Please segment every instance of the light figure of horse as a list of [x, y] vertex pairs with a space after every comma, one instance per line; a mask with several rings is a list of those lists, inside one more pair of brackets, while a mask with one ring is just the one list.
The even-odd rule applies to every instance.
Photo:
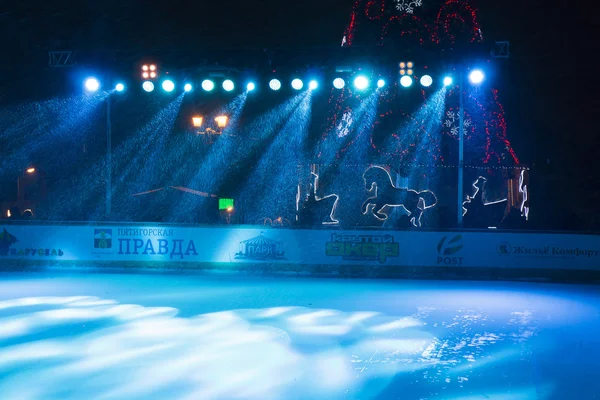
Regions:
[[363, 175], [366, 190], [373, 195], [364, 202], [361, 208], [362, 213], [365, 215], [370, 211], [378, 220], [385, 220], [390, 216], [383, 211], [386, 206], [391, 207], [402, 207], [407, 213], [412, 224], [416, 227], [421, 227], [421, 216], [425, 210], [434, 206], [437, 204], [437, 199], [434, 193], [428, 190], [418, 191], [412, 189], [396, 187], [393, 182], [391, 177], [387, 170], [379, 166], [372, 166], [367, 169]]

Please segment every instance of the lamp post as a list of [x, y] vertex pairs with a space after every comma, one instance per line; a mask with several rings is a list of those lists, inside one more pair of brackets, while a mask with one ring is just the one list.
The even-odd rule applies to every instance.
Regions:
[[106, 128], [107, 146], [106, 161], [107, 165], [106, 172], [106, 195], [105, 199], [106, 207], [106, 218], [108, 219], [111, 213], [112, 193], [112, 138], [111, 115], [111, 108], [110, 93], [106, 100]]
[[459, 149], [457, 195], [458, 202], [457, 207], [457, 222], [458, 228], [463, 228], [463, 209], [462, 207], [463, 201], [464, 157], [464, 116], [463, 93], [463, 84], [464, 78], [462, 72], [459, 78], [459, 137], [458, 141]]

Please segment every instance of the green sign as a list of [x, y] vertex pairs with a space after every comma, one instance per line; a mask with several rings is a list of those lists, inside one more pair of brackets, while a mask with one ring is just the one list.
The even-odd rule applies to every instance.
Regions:
[[231, 208], [232, 210], [234, 207], [234, 201], [233, 199], [223, 198], [219, 198], [219, 210], [226, 210]]

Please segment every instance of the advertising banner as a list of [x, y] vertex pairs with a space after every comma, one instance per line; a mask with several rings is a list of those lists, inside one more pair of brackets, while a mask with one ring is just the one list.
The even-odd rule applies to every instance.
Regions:
[[227, 263], [281, 263], [305, 265], [358, 265], [420, 267], [472, 267], [578, 269], [600, 270], [600, 236], [582, 235], [488, 232], [376, 231], [314, 230], [290, 229], [263, 229], [248, 227], [193, 227], [141, 225], [131, 226], [8, 225], [0, 228], [0, 262], [4, 259], [28, 259], [62, 261], [107, 261]]

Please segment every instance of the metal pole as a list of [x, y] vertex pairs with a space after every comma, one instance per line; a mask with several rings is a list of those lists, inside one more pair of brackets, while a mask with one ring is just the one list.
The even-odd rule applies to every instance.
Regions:
[[106, 160], [107, 165], [106, 170], [106, 213], [106, 218], [109, 219], [111, 212], [112, 179], [112, 146], [111, 117], [111, 109], [110, 94], [109, 94], [106, 101], [106, 108], [107, 112], [106, 117], [107, 117], [106, 122], [107, 149]]
[[462, 228], [463, 224], [463, 200], [464, 156], [464, 116], [463, 93], [463, 72], [461, 67], [459, 82], [459, 136], [458, 141], [459, 149], [458, 172], [457, 198], [458, 202], [457, 211], [457, 220], [458, 228]]

